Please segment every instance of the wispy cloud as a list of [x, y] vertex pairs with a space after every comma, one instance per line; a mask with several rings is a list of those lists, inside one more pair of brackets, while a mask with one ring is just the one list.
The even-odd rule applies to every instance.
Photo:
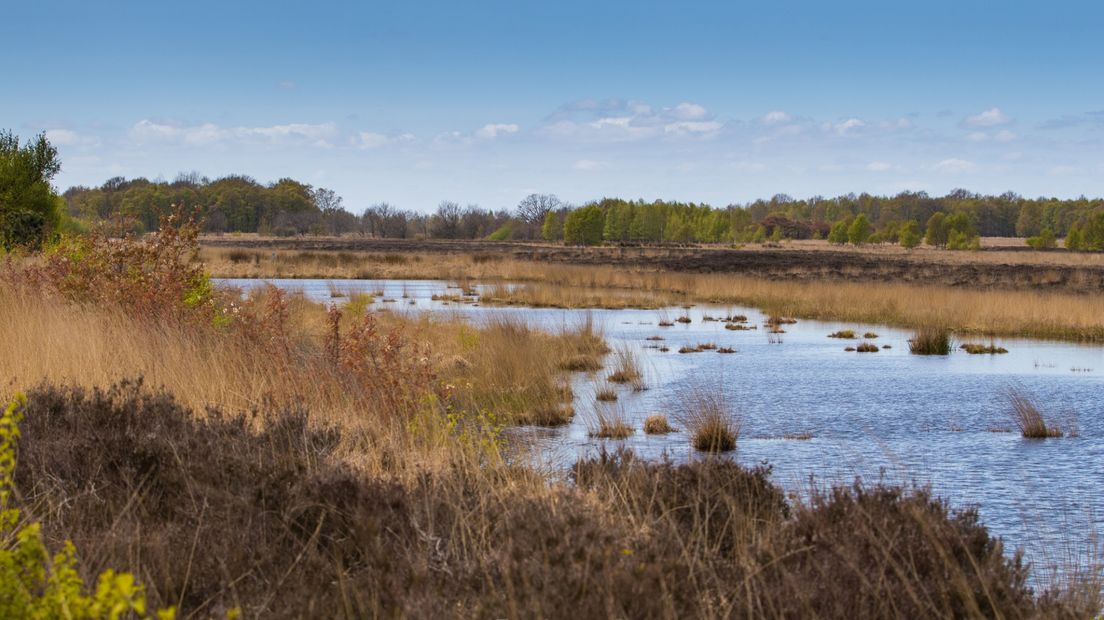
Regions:
[[953, 175], [970, 173], [977, 170], [977, 165], [973, 162], [967, 160], [955, 158], [949, 158], [941, 161], [935, 164], [934, 169], [939, 172]]
[[128, 133], [131, 139], [140, 143], [174, 143], [195, 146], [207, 146], [219, 143], [232, 142], [305, 143], [315, 146], [326, 147], [333, 145], [328, 141], [337, 135], [337, 126], [333, 123], [313, 124], [295, 123], [280, 125], [253, 127], [224, 127], [211, 123], [196, 125], [186, 125], [156, 122], [144, 119], [132, 126]]
[[997, 107], [994, 107], [974, 115], [966, 117], [963, 121], [963, 125], [969, 127], [992, 127], [1010, 124], [1014, 120]]

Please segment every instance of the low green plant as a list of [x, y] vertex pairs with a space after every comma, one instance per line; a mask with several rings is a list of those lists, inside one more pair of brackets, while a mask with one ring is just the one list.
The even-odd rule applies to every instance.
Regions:
[[11, 494], [16, 463], [15, 448], [20, 435], [18, 427], [27, 398], [19, 393], [5, 409], [0, 419], [0, 537], [4, 542], [0, 547], [0, 616], [11, 618], [117, 619], [124, 616], [151, 617], [166, 620], [176, 617], [174, 608], [159, 610], [152, 616], [148, 614], [144, 589], [131, 573], [117, 573], [109, 569], [99, 575], [94, 590], [90, 591], [77, 571], [76, 550], [72, 542], [66, 540], [62, 550], [50, 558], [42, 537], [41, 524], [37, 522], [21, 524], [21, 510], [11, 507]]

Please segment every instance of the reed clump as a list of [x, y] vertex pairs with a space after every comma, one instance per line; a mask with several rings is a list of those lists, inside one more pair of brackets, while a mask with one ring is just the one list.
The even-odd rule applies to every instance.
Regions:
[[646, 434], [667, 434], [677, 431], [669, 422], [666, 416], [659, 414], [655, 414], [647, 417], [644, 422], [643, 429]]
[[597, 407], [593, 415], [593, 419], [588, 424], [589, 428], [588, 434], [593, 437], [608, 439], [625, 439], [632, 435], [634, 431], [632, 425], [627, 422], [624, 412], [615, 406]]
[[607, 378], [610, 382], [622, 384], [630, 384], [634, 391], [643, 391], [646, 387], [641, 369], [634, 350], [627, 343], [615, 348], [614, 353], [615, 358], [614, 371]]
[[909, 348], [911, 353], [919, 355], [948, 355], [951, 350], [951, 338], [949, 330], [941, 327], [927, 326], [917, 330], [909, 341]]
[[1004, 354], [1009, 353], [1007, 349], [991, 343], [988, 345], [977, 343], [965, 343], [960, 346], [960, 348], [970, 354]]
[[1009, 389], [1006, 395], [1011, 407], [1014, 422], [1024, 438], [1035, 439], [1055, 438], [1063, 436], [1063, 432], [1055, 425], [1048, 422], [1043, 414], [1032, 399], [1024, 393], [1015, 389]]
[[829, 338], [846, 339], [855, 339], [856, 335], [855, 331], [849, 329], [847, 330], [840, 330], [832, 333], [828, 335]]
[[724, 398], [719, 393], [695, 390], [681, 396], [680, 424], [690, 433], [691, 445], [698, 450], [708, 452], [727, 452], [735, 449], [740, 429], [739, 418], [731, 414]]
[[865, 341], [858, 344], [855, 350], [860, 353], [864, 353], [879, 352], [879, 347], [875, 344]]

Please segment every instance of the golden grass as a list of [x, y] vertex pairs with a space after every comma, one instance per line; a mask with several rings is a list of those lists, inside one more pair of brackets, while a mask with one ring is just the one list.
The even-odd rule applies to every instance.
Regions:
[[1060, 437], [1064, 434], [1056, 425], [1049, 423], [1034, 401], [1021, 391], [1010, 389], [1006, 394], [1012, 409], [1013, 420], [1024, 438], [1039, 439]]
[[[1097, 293], [1078, 294], [1044, 291], [982, 290], [931, 285], [826, 281], [777, 281], [744, 276], [680, 273], [622, 267], [551, 264], [508, 259], [478, 262], [463, 254], [422, 255], [377, 255], [346, 252], [346, 261], [362, 261], [354, 266], [344, 266], [336, 258], [332, 267], [317, 267], [310, 261], [295, 260], [293, 251], [262, 252], [278, 257], [271, 261], [231, 263], [223, 256], [232, 250], [204, 249], [209, 271], [223, 277], [304, 277], [421, 278], [487, 281], [514, 281], [527, 284], [510, 290], [495, 286], [483, 296], [487, 303], [520, 304], [542, 307], [583, 308], [652, 308], [674, 306], [691, 301], [759, 307], [773, 315], [845, 322], [860, 322], [911, 327], [937, 323], [957, 333], [1031, 337], [1060, 340], [1104, 342], [1104, 295]], [[1010, 254], [1050, 256], [1050, 253], [1019, 252]], [[932, 252], [936, 256], [979, 253]], [[671, 322], [661, 317], [661, 326]]]
[[677, 431], [673, 426], [671, 426], [665, 415], [659, 414], [647, 416], [644, 422], [643, 429], [646, 434], [667, 434]]

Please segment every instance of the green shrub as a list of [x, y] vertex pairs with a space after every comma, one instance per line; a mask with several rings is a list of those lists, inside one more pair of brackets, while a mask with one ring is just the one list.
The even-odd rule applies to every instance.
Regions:
[[860, 213], [847, 228], [847, 241], [853, 245], [861, 245], [867, 242], [871, 235], [871, 225], [866, 215]]
[[827, 239], [830, 244], [841, 245], [847, 243], [848, 239], [848, 232], [849, 224], [846, 220], [842, 220], [835, 223], [831, 228]]
[[914, 220], [910, 220], [904, 223], [898, 233], [899, 244], [903, 247], [909, 249], [919, 246], [921, 239], [919, 232], [919, 224]]
[[1048, 227], [1043, 229], [1038, 236], [1029, 237], [1026, 241], [1027, 245], [1036, 250], [1049, 250], [1057, 247], [1057, 241], [1054, 232]]

